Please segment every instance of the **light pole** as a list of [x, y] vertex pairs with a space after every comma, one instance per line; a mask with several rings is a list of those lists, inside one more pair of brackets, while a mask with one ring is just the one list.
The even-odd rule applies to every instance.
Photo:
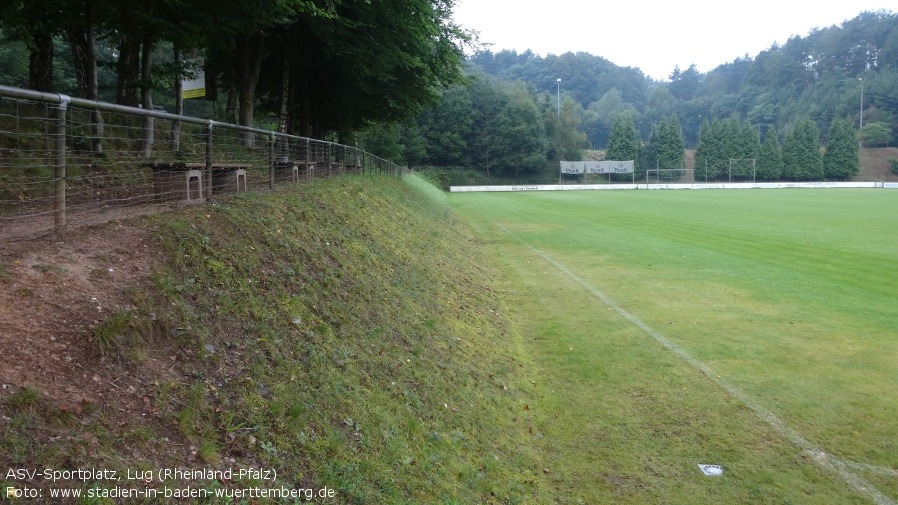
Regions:
[[560, 120], [560, 88], [561, 78], [557, 78], [557, 116]]
[[[863, 79], [859, 76], [860, 85], [861, 83], [860, 100], [860, 110], [859, 129], [859, 133], [861, 129], [862, 131], [863, 125]], [[862, 141], [859, 141], [859, 146], [862, 147]]]

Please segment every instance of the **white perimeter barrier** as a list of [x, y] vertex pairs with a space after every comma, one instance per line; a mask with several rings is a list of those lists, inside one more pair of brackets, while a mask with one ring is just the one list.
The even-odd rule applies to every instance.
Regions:
[[450, 186], [450, 192], [496, 192], [529, 191], [590, 190], [633, 190], [637, 189], [646, 190], [675, 189], [771, 189], [794, 188], [891, 188], [898, 189], [898, 183], [888, 182], [773, 182], [757, 183], [698, 183], [676, 184], [586, 184], [552, 185], [470, 186]]

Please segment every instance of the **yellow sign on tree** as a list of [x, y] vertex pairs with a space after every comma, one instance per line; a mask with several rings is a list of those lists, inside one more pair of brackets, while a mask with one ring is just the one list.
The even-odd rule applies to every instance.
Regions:
[[203, 58], [198, 58], [191, 61], [190, 64], [196, 69], [196, 76], [192, 79], [186, 80], [182, 80], [182, 98], [185, 99], [206, 97], [206, 86], [204, 70], [204, 62]]

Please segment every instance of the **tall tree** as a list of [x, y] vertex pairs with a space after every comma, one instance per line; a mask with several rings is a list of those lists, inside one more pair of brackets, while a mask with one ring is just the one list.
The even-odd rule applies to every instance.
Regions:
[[823, 158], [823, 166], [824, 176], [828, 179], [836, 179], [843, 180], [855, 175], [859, 172], [860, 167], [859, 158], [859, 146], [856, 132], [850, 120], [844, 119], [835, 119], [828, 130], [826, 147]]
[[633, 119], [631, 115], [626, 113], [619, 113], [615, 117], [605, 155], [605, 160], [614, 160], [619, 161], [636, 160], [639, 152], [640, 143]]
[[510, 94], [504, 89], [505, 85], [498, 79], [481, 74], [473, 76], [471, 84], [467, 87], [467, 91], [470, 95], [473, 109], [473, 119], [469, 136], [465, 138], [473, 166], [478, 169], [482, 168], [488, 176], [497, 159], [494, 139], [499, 133], [496, 119], [510, 99]]
[[820, 148], [819, 132], [814, 122], [809, 119], [803, 119], [798, 121], [787, 135], [783, 147], [783, 160], [784, 164], [783, 175], [787, 180], [806, 181], [821, 180], [823, 176], [823, 165]]
[[553, 125], [554, 133], [552, 140], [554, 154], [556, 159], [575, 161], [582, 159], [581, 151], [586, 145], [586, 135], [577, 130], [580, 123], [580, 116], [577, 110], [578, 105], [571, 97], [565, 97], [559, 112], [553, 115], [551, 110], [546, 111]]
[[[640, 146], [640, 142], [633, 118], [629, 113], [619, 113], [615, 117], [605, 155], [605, 160], [624, 161], [632, 160], [637, 161], [635, 168], [635, 178], [640, 178], [640, 174], [644, 173], [641, 166], [638, 162]], [[628, 174], [613, 174], [612, 179], [618, 181], [629, 181], [633, 177]]]
[[757, 159], [760, 148], [759, 131], [746, 122], [738, 131], [731, 155], [731, 176], [745, 178], [750, 178], [757, 175], [752, 173], [752, 169], [756, 170]]
[[672, 114], [669, 118], [663, 118], [658, 129], [658, 147], [657, 156], [658, 168], [669, 169], [684, 168], [684, 163], [685, 149], [684, 142], [678, 119], [676, 114]]
[[699, 142], [694, 155], [694, 175], [697, 180], [714, 180], [718, 174], [718, 161], [721, 157], [722, 143], [720, 135], [720, 130], [717, 119], [713, 123], [705, 119], [700, 127], [699, 138]]
[[306, 16], [304, 28], [309, 36], [311, 74], [306, 76], [308, 92], [312, 102], [321, 112], [322, 128], [339, 131], [351, 131], [371, 121], [405, 121], [413, 118], [426, 107], [437, 103], [440, 96], [438, 88], [465, 81], [460, 67], [463, 57], [462, 46], [469, 37], [451, 20], [451, 0], [383, 0], [376, 2], [361, 0], [346, 0], [338, 5], [333, 20], [323, 20]]
[[532, 97], [521, 84], [512, 93], [509, 101], [496, 118], [496, 129], [493, 138], [493, 148], [495, 152], [496, 166], [499, 172], [517, 177], [522, 173], [529, 174], [537, 173], [546, 166], [547, 143], [544, 124]]
[[777, 138], [776, 131], [772, 129], [768, 129], [764, 143], [760, 147], [756, 163], [756, 179], [760, 181], [771, 181], [779, 179], [782, 175], [783, 169], [783, 164], [781, 148]]
[[596, 149], [607, 146], [614, 119], [618, 113], [623, 112], [628, 106], [623, 100], [622, 92], [616, 88], [611, 88], [598, 100], [589, 104], [588, 108], [584, 112], [584, 118], [582, 127], [586, 134], [588, 139]]
[[670, 81], [668, 88], [670, 92], [675, 98], [685, 101], [691, 100], [697, 94], [701, 81], [701, 75], [698, 71], [695, 64], [691, 64], [687, 70], [683, 71], [677, 66], [669, 77]]
[[424, 111], [419, 118], [419, 122], [427, 147], [430, 162], [438, 166], [460, 165], [470, 161], [467, 139], [471, 137], [471, 130], [474, 120], [474, 111], [471, 96], [465, 86], [454, 86], [442, 92], [439, 106]]
[[24, 42], [29, 52], [29, 87], [34, 90], [47, 92], [52, 91], [53, 80], [54, 38], [59, 32], [61, 22], [64, 18], [65, 3], [51, 0], [12, 0], [9, 5], [2, 6], [3, 13], [0, 17], [0, 29], [8, 39]]

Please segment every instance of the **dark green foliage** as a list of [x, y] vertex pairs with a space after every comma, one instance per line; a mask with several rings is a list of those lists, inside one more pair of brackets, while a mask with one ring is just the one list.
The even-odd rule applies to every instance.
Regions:
[[[605, 154], [605, 160], [611, 160], [622, 161], [633, 160], [637, 162], [634, 169], [636, 173], [635, 176], [638, 180], [644, 172], [644, 167], [641, 166], [638, 159], [641, 145], [635, 125], [631, 116], [626, 113], [619, 113], [615, 118], [607, 148]], [[633, 176], [629, 174], [613, 174], [611, 179], [621, 182], [632, 180]]]
[[716, 179], [718, 172], [718, 160], [720, 159], [721, 139], [719, 128], [716, 127], [717, 122], [716, 120], [712, 123], [705, 119], [700, 127], [699, 142], [695, 152], [695, 179], [704, 181]]
[[768, 129], [764, 143], [760, 147], [756, 163], [756, 180], [761, 181], [772, 181], [780, 178], [783, 170], [783, 164], [781, 148], [778, 142], [775, 129]]
[[493, 135], [493, 146], [497, 153], [495, 164], [497, 171], [503, 174], [516, 176], [522, 173], [536, 173], [545, 166], [547, 145], [545, 129], [536, 106], [528, 93], [519, 87], [496, 118], [496, 129]]
[[[701, 123], [733, 117], [744, 126], [762, 132], [769, 128], [785, 131], [802, 116], [813, 120], [821, 132], [835, 117], [852, 117], [857, 125], [859, 104], [863, 102], [864, 123], [881, 122], [892, 130], [865, 143], [869, 146], [895, 145], [898, 128], [898, 14], [880, 11], [863, 13], [837, 26], [812, 30], [808, 36], [791, 38], [783, 44], [776, 44], [755, 56], [745, 55], [703, 74], [693, 68], [672, 70], [669, 84], [635, 73], [638, 69], [620, 69], [596, 56], [581, 53], [542, 57], [531, 52], [519, 53], [513, 51], [485, 52], [475, 55], [470, 61], [492, 75], [510, 79], [521, 79], [538, 92], [553, 96], [556, 91], [556, 78], [562, 78], [562, 92], [579, 102], [584, 109], [582, 130], [597, 149], [607, 145], [614, 116], [631, 108], [641, 138], [646, 141], [664, 118], [676, 113], [682, 127], [686, 146], [698, 146]], [[730, 158], [749, 158], [748, 154], [724, 153], [727, 148], [718, 145], [709, 156], [698, 156], [697, 175], [707, 170], [710, 180], [727, 172]], [[862, 101], [858, 76], [863, 78], [864, 94]]]
[[675, 169], [684, 167], [684, 153], [685, 147], [677, 116], [674, 114], [668, 118], [662, 118], [661, 122], [658, 128], [657, 161], [658, 168], [667, 169]]
[[586, 135], [578, 131], [581, 116], [577, 110], [578, 104], [569, 97], [565, 97], [559, 112], [547, 109], [545, 113], [547, 117], [547, 123], [555, 133], [552, 137], [552, 146], [556, 160], [578, 161], [582, 159], [581, 151], [586, 145]]
[[623, 161], [636, 159], [639, 151], [640, 143], [633, 119], [629, 114], [620, 113], [615, 118], [605, 156], [605, 160], [618, 160]]
[[750, 160], [756, 158], [759, 148], [759, 143], [756, 130], [748, 124], [741, 126], [737, 117], [730, 117], [723, 120], [716, 120], [711, 123], [705, 122], [701, 130], [695, 157], [695, 176], [697, 180], [713, 180], [719, 177], [730, 178], [731, 164], [735, 163], [734, 174], [743, 177], [750, 177], [751, 164]]
[[670, 79], [669, 89], [671, 94], [677, 99], [685, 101], [691, 100], [697, 94], [701, 81], [701, 75], [693, 63], [687, 70], [681, 71], [677, 65], [669, 77]]
[[[79, 96], [85, 96], [84, 71], [106, 58], [118, 76], [116, 102], [137, 106], [137, 90], [149, 83], [167, 90], [186, 69], [160, 63], [161, 52], [170, 55], [173, 47], [201, 49], [205, 58], [207, 78], [221, 81], [223, 90], [228, 89], [228, 115], [251, 127], [260, 111], [267, 121], [280, 122], [288, 132], [323, 137], [325, 131], [348, 132], [365, 128], [373, 122], [390, 122], [413, 119], [424, 107], [437, 103], [439, 87], [461, 82], [462, 48], [469, 37], [451, 21], [451, 3], [446, 0], [333, 1], [329, 0], [261, 0], [253, 2], [230, 0], [206, 0], [135, 2], [63, 0], [53, 2], [13, 0], [0, 19], [0, 29], [7, 39], [24, 42], [32, 57], [42, 48], [53, 49], [53, 41], [65, 41], [65, 46], [49, 52], [39, 66], [31, 65], [32, 81], [40, 77], [40, 86], [59, 93], [56, 76], [48, 86], [47, 70], [55, 70], [54, 60], [72, 52], [71, 43], [81, 48], [89, 33], [96, 37], [96, 46], [77, 65]], [[4, 82], [17, 84], [28, 83], [27, 67], [3, 65], [4, 73], [10, 72]], [[152, 48], [155, 71], [142, 74], [140, 56]]]
[[823, 164], [824, 174], [827, 179], [834, 179], [843, 180], [855, 175], [859, 172], [860, 167], [859, 156], [859, 147], [856, 132], [849, 120], [837, 119], [832, 122], [828, 132], [826, 149], [823, 158]]
[[474, 123], [475, 115], [471, 94], [466, 87], [454, 86], [442, 92], [439, 106], [425, 111], [418, 117], [418, 123], [421, 127], [422, 134], [426, 141], [428, 163], [443, 166], [459, 165], [470, 161], [467, 141]]
[[401, 138], [401, 125], [397, 123], [383, 124], [373, 125], [358, 135], [359, 144], [366, 150], [375, 155], [401, 164], [405, 163], [404, 155], [405, 147], [402, 143]]
[[884, 147], [890, 144], [892, 133], [892, 129], [888, 123], [880, 122], [875, 122], [866, 125], [861, 129], [858, 136], [860, 140], [865, 146], [874, 147]]
[[811, 181], [822, 180], [824, 175], [822, 157], [820, 153], [820, 146], [819, 133], [815, 124], [809, 118], [798, 121], [786, 137], [783, 149], [783, 160], [784, 164], [783, 177], [788, 180], [801, 181]]

